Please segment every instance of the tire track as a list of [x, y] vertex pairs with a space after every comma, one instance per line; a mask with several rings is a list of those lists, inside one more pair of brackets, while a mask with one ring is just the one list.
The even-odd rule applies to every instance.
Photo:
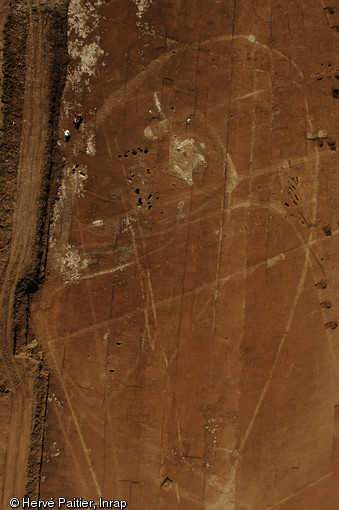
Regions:
[[[2, 484], [1, 499], [3, 508], [7, 507], [9, 499], [14, 495], [19, 498], [27, 494], [37, 497], [39, 493], [39, 474], [43, 440], [44, 416], [48, 382], [47, 372], [43, 371], [39, 357], [25, 351], [18, 353], [15, 347], [15, 313], [25, 314], [26, 310], [19, 309], [22, 303], [17, 301], [18, 285], [25, 279], [31, 280], [39, 265], [41, 217], [44, 211], [41, 197], [47, 186], [51, 127], [51, 97], [50, 92], [53, 84], [50, 77], [55, 49], [49, 33], [55, 29], [50, 22], [54, 13], [44, 13], [37, 2], [32, 4], [23, 0], [12, 9], [20, 11], [28, 27], [25, 60], [26, 69], [22, 116], [22, 127], [18, 157], [15, 204], [12, 222], [12, 234], [9, 257], [0, 294], [0, 319], [2, 334], [0, 341], [0, 357], [3, 363], [11, 397], [11, 411], [9, 432], [5, 446], [6, 454]], [[24, 330], [21, 348], [25, 346], [25, 334]]]

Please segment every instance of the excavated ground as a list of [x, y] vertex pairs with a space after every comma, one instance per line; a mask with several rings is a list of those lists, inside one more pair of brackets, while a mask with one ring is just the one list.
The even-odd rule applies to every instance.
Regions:
[[20, 498], [27, 494], [37, 497], [39, 493], [45, 411], [48, 387], [48, 373], [41, 361], [40, 349], [29, 328], [30, 302], [44, 275], [46, 259], [50, 209], [57, 190], [58, 176], [61, 170], [62, 154], [56, 148], [56, 132], [60, 108], [59, 104], [66, 74], [67, 54], [66, 43], [67, 11], [65, 2], [29, 2], [18, 0], [14, 2], [6, 2], [1, 21], [3, 47], [2, 122], [0, 158], [1, 170], [1, 191], [0, 214], [1, 244], [0, 270], [2, 275], [0, 294], [0, 422], [0, 463], [1, 508], [7, 508], [12, 495]]
[[[11, 17], [7, 23], [8, 65], [16, 58], [27, 71], [17, 76], [18, 111], [9, 101], [10, 114], [4, 116], [4, 131], [8, 147], [0, 155], [7, 161], [8, 221], [4, 227], [2, 307], [2, 377], [1, 410], [2, 500], [5, 505], [15, 490], [42, 497], [126, 500], [130, 509], [253, 510], [337, 509], [339, 494], [339, 276], [338, 272], [339, 234], [338, 120], [339, 78], [338, 46], [339, 1], [329, 7], [320, 0], [303, 0], [299, 2], [202, 0], [194, 2], [151, 0], [70, 0], [68, 7], [68, 66], [65, 84], [66, 58], [66, 6], [42, 1], [37, 9], [21, 0], [22, 11], [11, 7], [9, 16], [21, 16], [22, 30], [11, 33]], [[83, 121], [78, 131], [72, 124], [74, 112], [82, 113]], [[22, 129], [11, 128], [13, 110]], [[63, 141], [63, 129], [71, 129], [70, 142]]]

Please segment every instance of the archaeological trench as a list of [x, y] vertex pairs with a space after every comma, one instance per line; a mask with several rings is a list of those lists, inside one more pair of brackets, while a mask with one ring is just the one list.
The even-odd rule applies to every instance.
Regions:
[[[339, 172], [337, 149], [339, 111], [339, 0], [166, 0], [0, 0], [1, 109], [0, 116], [0, 508], [126, 508], [136, 510], [338, 510], [339, 502]], [[80, 125], [73, 122], [75, 113], [81, 117]]]

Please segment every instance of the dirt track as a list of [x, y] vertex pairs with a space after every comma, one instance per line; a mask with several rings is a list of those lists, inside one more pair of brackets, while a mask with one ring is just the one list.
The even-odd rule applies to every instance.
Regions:
[[[42, 368], [36, 342], [30, 343], [27, 321], [30, 294], [37, 289], [43, 248], [43, 237], [38, 233], [43, 231], [42, 214], [45, 209], [40, 200], [46, 197], [45, 189], [50, 165], [51, 131], [49, 126], [51, 105], [50, 92], [53, 85], [51, 81], [51, 45], [48, 34], [53, 31], [49, 19], [34, 4], [19, 2], [10, 8], [5, 43], [14, 46], [15, 30], [19, 32], [14, 62], [5, 61], [7, 73], [10, 66], [15, 68], [14, 80], [24, 69], [24, 90], [22, 110], [14, 104], [7, 105], [3, 139], [10, 136], [9, 122], [21, 134], [16, 167], [10, 166], [10, 160], [6, 159], [3, 168], [9, 175], [15, 173], [15, 203], [11, 221], [11, 238], [9, 247], [5, 246], [2, 251], [8, 254], [0, 295], [1, 309], [1, 323], [2, 409], [1, 420], [3, 461], [1, 470], [2, 506], [6, 507], [13, 494], [23, 497], [27, 490], [35, 496], [39, 494], [39, 479], [47, 386], [47, 373]], [[11, 201], [11, 189], [4, 185], [2, 201]], [[3, 151], [5, 157], [11, 154], [6, 140]], [[10, 100], [5, 94], [6, 104]], [[16, 88], [19, 81], [14, 81]]]
[[[46, 498], [125, 499], [131, 508], [231, 510], [337, 509], [338, 495], [338, 279], [337, 268], [339, 228], [337, 154], [339, 75], [338, 48], [339, 4], [330, 9], [319, 1], [287, 3], [202, 1], [197, 3], [151, 1], [111, 2], [70, 0], [68, 11], [68, 50], [70, 58], [61, 105], [50, 90], [63, 90], [54, 67], [62, 56], [65, 22], [44, 6], [23, 16], [27, 29], [24, 92], [17, 160], [11, 235], [1, 293], [3, 338], [2, 347], [4, 390], [1, 395], [1, 430], [10, 430], [0, 446], [3, 458], [2, 501], [26, 493]], [[58, 48], [47, 51], [52, 23], [59, 36]], [[77, 133], [71, 122], [75, 110], [81, 112], [84, 120]], [[65, 128], [72, 129], [69, 143], [62, 139]], [[65, 159], [61, 177], [61, 152]], [[55, 204], [57, 177], [60, 184]]]

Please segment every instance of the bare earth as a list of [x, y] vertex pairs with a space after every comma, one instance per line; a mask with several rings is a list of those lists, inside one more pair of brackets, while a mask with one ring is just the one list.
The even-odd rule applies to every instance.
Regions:
[[[155, 0], [36, 2], [19, 1], [26, 30], [25, 49], [18, 52], [25, 64], [17, 150], [5, 147], [0, 155], [15, 154], [5, 170], [14, 172], [7, 228], [11, 232], [0, 259], [3, 274], [1, 291], [0, 426], [0, 485], [3, 510], [12, 496], [50, 497], [126, 500], [130, 509], [235, 510], [334, 510], [338, 508], [339, 442], [339, 186], [337, 153], [339, 88], [339, 1], [329, 7], [321, 0], [303, 0], [299, 2], [202, 0], [190, 2]], [[71, 121], [77, 111], [84, 119], [77, 132]], [[64, 141], [63, 130], [71, 130], [70, 142]], [[66, 75], [66, 63], [62, 48], [70, 55]], [[3, 140], [7, 132], [5, 110]]]

